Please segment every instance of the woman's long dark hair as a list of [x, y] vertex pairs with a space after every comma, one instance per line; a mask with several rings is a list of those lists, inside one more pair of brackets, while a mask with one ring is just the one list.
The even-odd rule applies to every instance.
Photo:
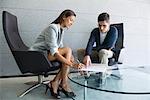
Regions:
[[66, 18], [70, 16], [75, 16], [76, 18], [76, 14], [71, 10], [67, 9], [65, 10], [60, 14], [58, 18], [53, 21], [52, 23], [58, 24], [59, 22], [61, 24], [63, 22], [63, 18]]

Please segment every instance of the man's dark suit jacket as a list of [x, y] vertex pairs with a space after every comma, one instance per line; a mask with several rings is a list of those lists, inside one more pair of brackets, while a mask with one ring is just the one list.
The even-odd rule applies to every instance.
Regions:
[[98, 51], [102, 49], [112, 49], [110, 50], [114, 51], [116, 41], [118, 37], [118, 31], [116, 27], [112, 26], [111, 25], [109, 30], [110, 31], [108, 31], [103, 43], [101, 45], [100, 42], [100, 33], [99, 28], [96, 28], [92, 30], [88, 43], [86, 48], [86, 52], [85, 55], [91, 55], [93, 47], [94, 42], [96, 42], [96, 47], [93, 48], [96, 49]]

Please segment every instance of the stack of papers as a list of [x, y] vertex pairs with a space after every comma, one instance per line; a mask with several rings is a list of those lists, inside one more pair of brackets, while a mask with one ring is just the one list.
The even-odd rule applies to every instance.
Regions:
[[106, 72], [108, 67], [107, 65], [103, 64], [97, 64], [93, 63], [89, 66], [85, 67], [80, 70], [84, 71], [88, 71], [101, 72]]

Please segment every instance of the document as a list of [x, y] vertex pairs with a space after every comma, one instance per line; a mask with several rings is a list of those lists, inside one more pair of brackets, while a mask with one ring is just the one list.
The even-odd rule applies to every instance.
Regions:
[[80, 70], [84, 71], [88, 71], [101, 72], [106, 72], [107, 70], [107, 68], [108, 66], [104, 64], [102, 64], [93, 63], [89, 66], [85, 67]]

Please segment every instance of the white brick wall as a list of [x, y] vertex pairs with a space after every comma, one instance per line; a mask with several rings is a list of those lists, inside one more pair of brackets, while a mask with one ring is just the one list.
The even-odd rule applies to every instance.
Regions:
[[[0, 13], [1, 15], [3, 10], [6, 10], [14, 14], [18, 17], [19, 27], [20, 34], [24, 42], [29, 46], [31, 46], [37, 36], [42, 30], [44, 28], [58, 16], [63, 10], [68, 8], [73, 10], [76, 12], [77, 16], [75, 24], [68, 30], [67, 30], [65, 34], [64, 41], [65, 45], [70, 46], [74, 51], [78, 48], [85, 48], [91, 31], [97, 24], [97, 16], [102, 12], [106, 12], [110, 13], [111, 17], [111, 23], [117, 23], [124, 22], [125, 44], [124, 42], [125, 48], [121, 55], [120, 60], [123, 60], [124, 64], [137, 65], [143, 65], [147, 64], [150, 65], [150, 44], [150, 15], [149, 11], [150, 7], [150, 0], [62, 0], [7, 0], [0, 0]], [[0, 66], [1, 75], [15, 75], [19, 73], [19, 71], [12, 56], [11, 57], [10, 51], [5, 40], [2, 29], [2, 25], [0, 24]], [[1, 17], [0, 15], [0, 22], [2, 23]]]

